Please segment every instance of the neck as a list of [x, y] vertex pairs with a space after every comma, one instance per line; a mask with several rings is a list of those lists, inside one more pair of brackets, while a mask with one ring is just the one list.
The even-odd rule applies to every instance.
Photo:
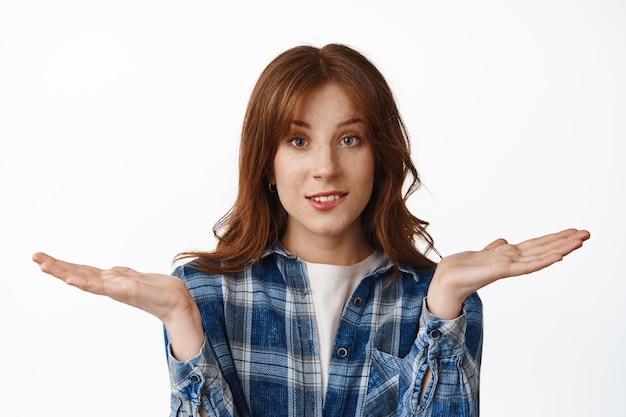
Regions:
[[281, 242], [284, 248], [290, 253], [307, 262], [335, 265], [346, 266], [353, 265], [365, 259], [375, 251], [369, 244], [364, 236], [345, 238], [321, 237], [312, 237], [305, 239], [294, 239], [287, 232]]

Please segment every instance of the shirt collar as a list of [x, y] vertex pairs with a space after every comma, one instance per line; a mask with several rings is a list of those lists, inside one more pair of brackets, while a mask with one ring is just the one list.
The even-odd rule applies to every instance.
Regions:
[[[300, 261], [298, 257], [286, 251], [280, 243], [275, 243], [267, 248], [260, 258], [263, 258], [275, 254], [283, 257], [290, 261]], [[393, 266], [387, 255], [383, 253], [383, 261], [370, 275], [380, 276], [391, 270]], [[399, 272], [410, 275], [416, 282], [419, 282], [419, 275], [415, 269], [415, 268], [401, 262], [399, 265]]]

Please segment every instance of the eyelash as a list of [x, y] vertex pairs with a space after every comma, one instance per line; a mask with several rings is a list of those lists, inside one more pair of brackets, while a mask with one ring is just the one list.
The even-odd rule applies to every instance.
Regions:
[[[340, 140], [340, 143], [345, 146], [351, 147], [356, 145], [360, 143], [361, 139], [358, 135], [350, 134], [346, 135], [343, 135]], [[306, 144], [306, 139], [302, 138], [301, 136], [293, 135], [287, 141], [295, 147], [298, 148], [304, 147], [305, 143]], [[344, 140], [348, 138], [350, 138], [354, 140], [355, 141], [351, 144], [346, 144], [345, 145]], [[302, 146], [298, 146], [294, 143], [298, 140], [303, 141], [305, 142]]]
[[307, 141], [303, 138], [299, 136], [292, 136], [292, 137], [288, 139], [288, 142], [294, 146], [294, 147], [299, 148], [304, 146], [304, 143], [303, 146], [297, 146], [295, 143], [295, 141], [300, 140], [304, 142], [306, 142]]
[[[358, 144], [359, 143], [361, 139], [356, 135], [346, 135], [341, 138], [341, 142], [343, 145], [350, 146], [354, 146]], [[353, 139], [354, 143], [348, 145], [344, 143], [345, 138], [346, 139], [349, 138]]]

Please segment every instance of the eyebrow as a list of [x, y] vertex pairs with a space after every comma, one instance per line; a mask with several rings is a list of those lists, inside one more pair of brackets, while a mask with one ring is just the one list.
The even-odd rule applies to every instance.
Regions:
[[[337, 125], [337, 127], [343, 127], [351, 125], [360, 123], [364, 124], [364, 120], [360, 118], [351, 118], [340, 122]], [[307, 123], [301, 120], [294, 119], [291, 123], [294, 125], [307, 128], [311, 128], [311, 126]]]

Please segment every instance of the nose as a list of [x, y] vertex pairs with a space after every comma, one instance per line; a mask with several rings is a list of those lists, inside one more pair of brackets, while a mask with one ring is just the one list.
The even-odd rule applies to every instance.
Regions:
[[326, 146], [320, 146], [315, 150], [312, 170], [314, 178], [321, 180], [329, 180], [339, 176], [341, 169], [339, 158], [339, 156], [336, 149], [332, 146], [324, 145]]

